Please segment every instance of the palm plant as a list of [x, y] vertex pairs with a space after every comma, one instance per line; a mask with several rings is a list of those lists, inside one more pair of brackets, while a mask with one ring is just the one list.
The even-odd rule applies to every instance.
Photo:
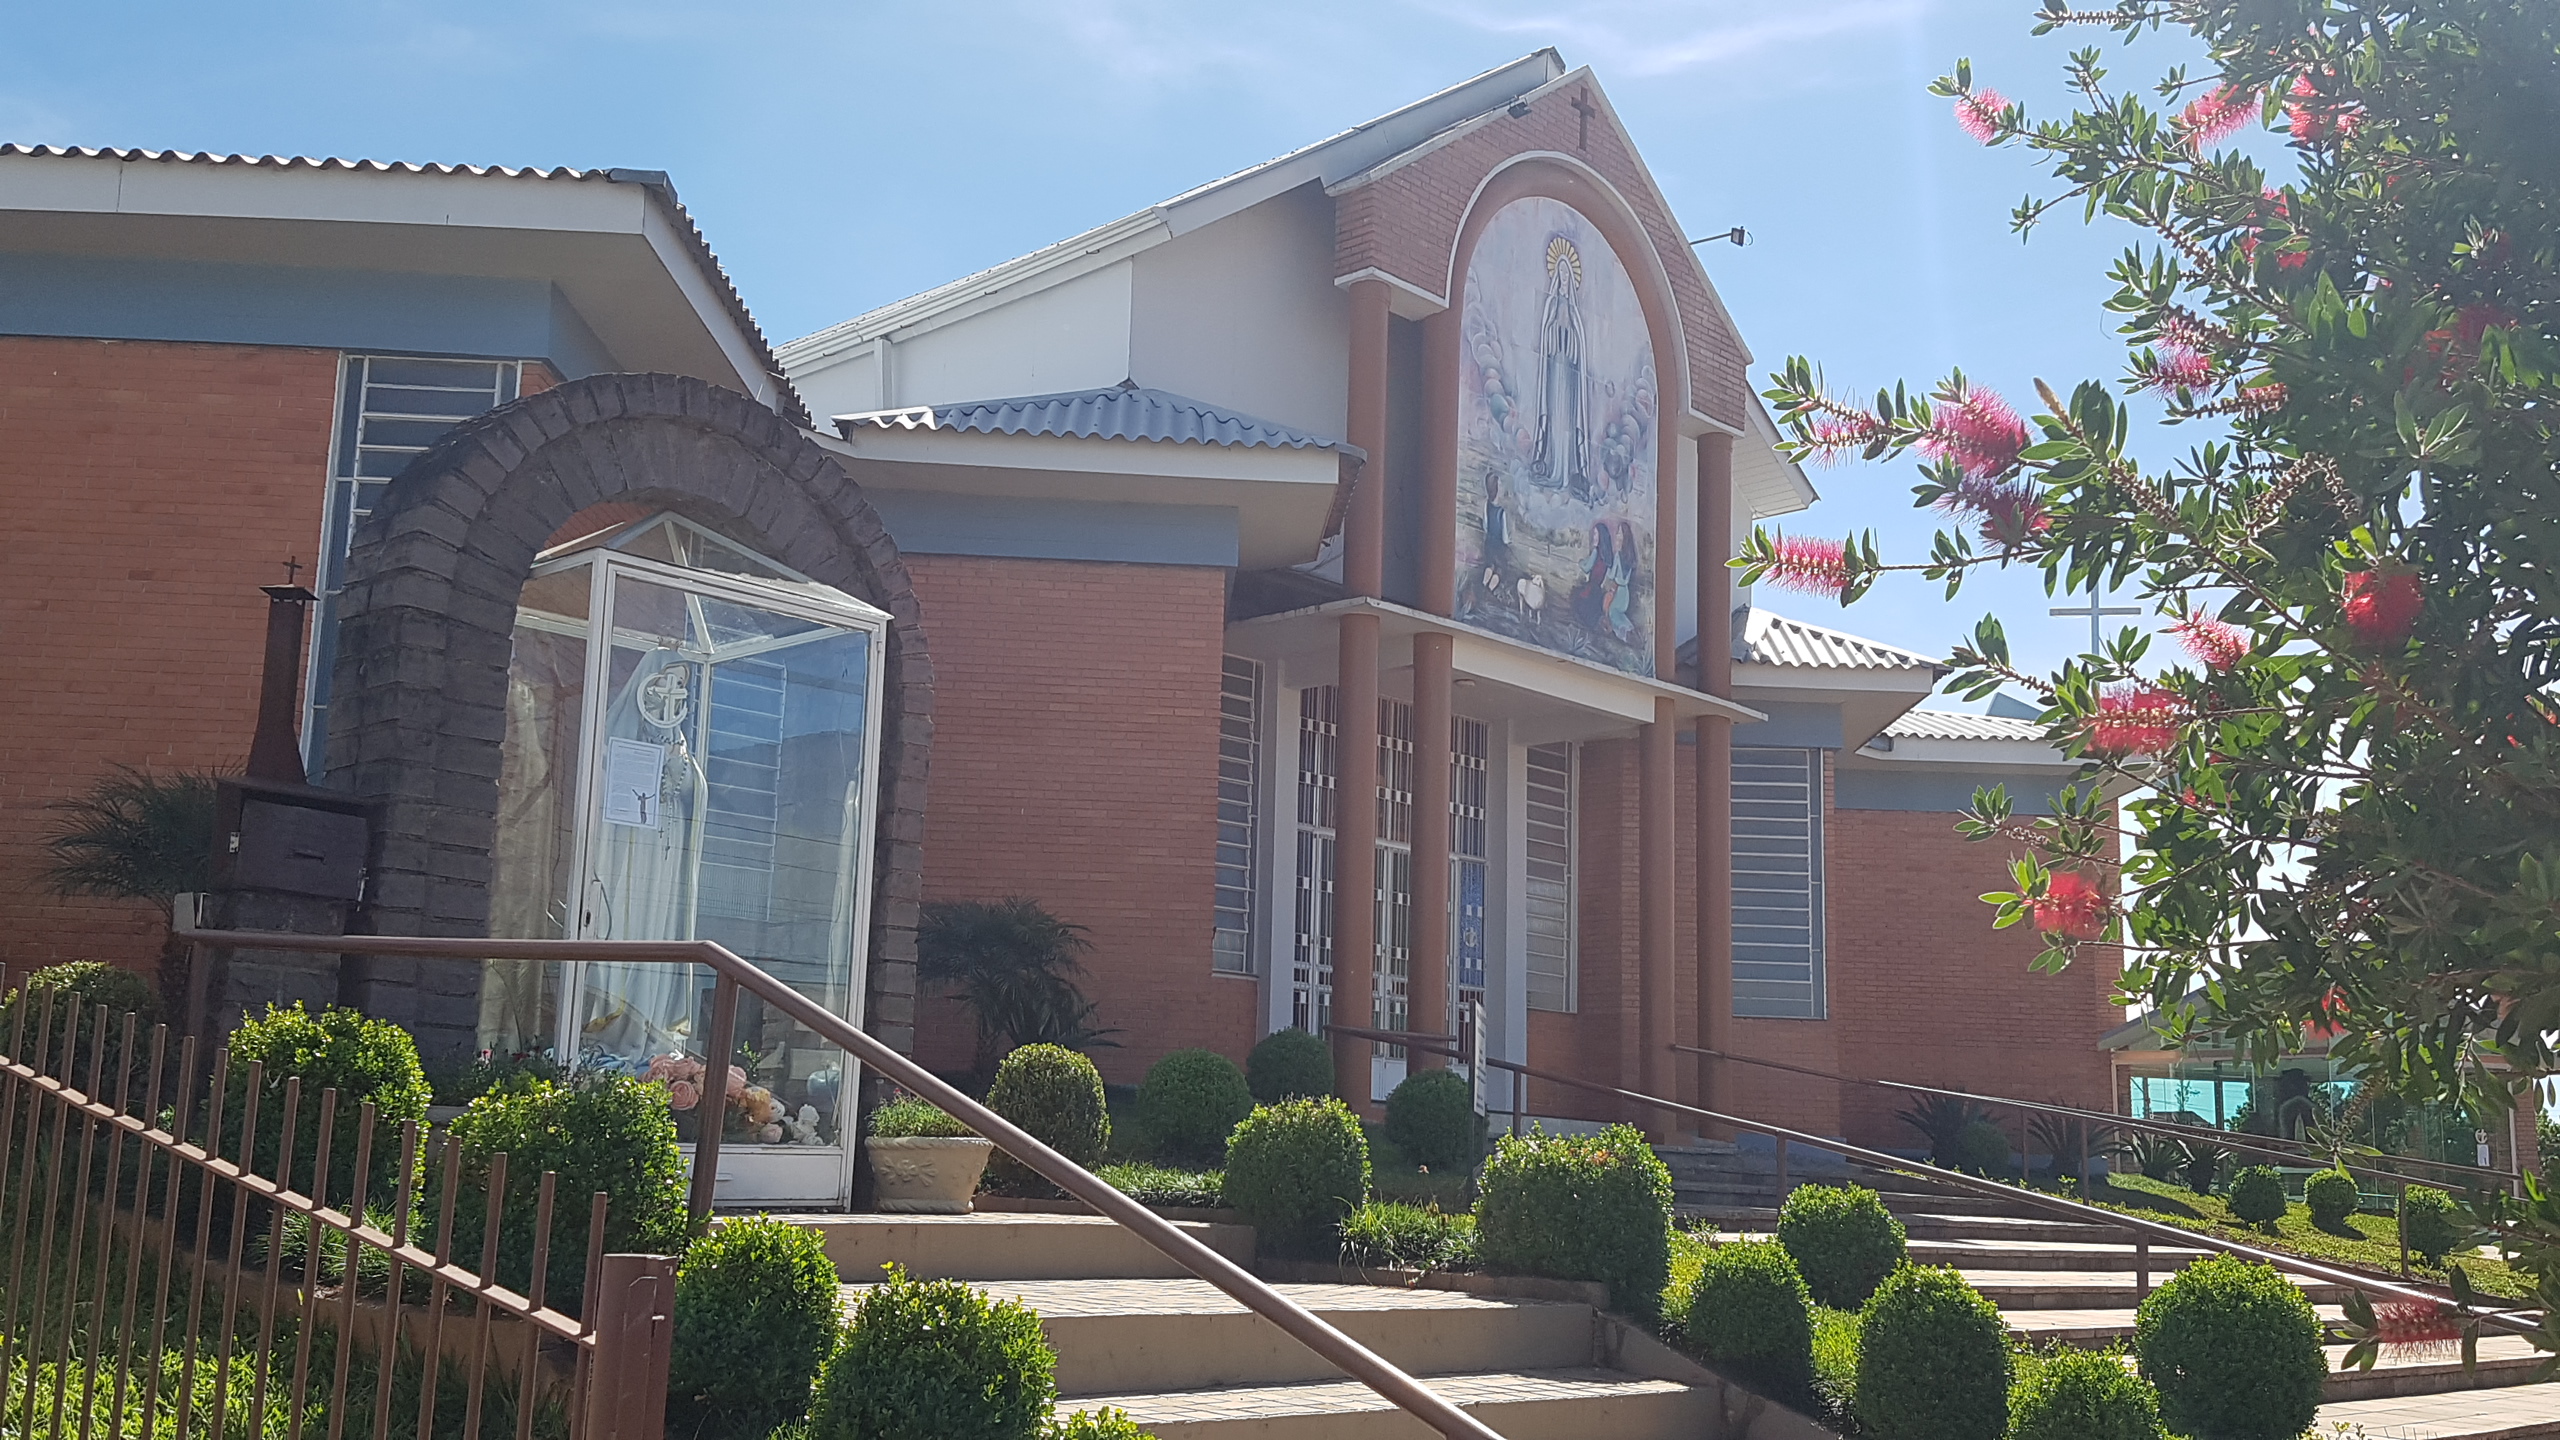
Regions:
[[216, 777], [187, 771], [164, 776], [119, 765], [82, 795], [54, 802], [49, 808], [63, 817], [45, 842], [51, 858], [43, 879], [58, 895], [150, 900], [167, 916], [176, 894], [206, 890], [210, 881], [216, 811]]
[[2123, 1148], [2136, 1169], [2148, 1179], [2164, 1182], [2174, 1178], [2185, 1163], [2186, 1151], [2183, 1143], [2174, 1138], [2149, 1131], [2132, 1133]]
[[1005, 1053], [1024, 1045], [1046, 1043], [1082, 1050], [1115, 1045], [1107, 1037], [1118, 1032], [1094, 1025], [1096, 1005], [1084, 998], [1075, 981], [1083, 969], [1079, 956], [1091, 948], [1084, 927], [1058, 918], [1035, 900], [1013, 896], [999, 901], [936, 901], [923, 906], [917, 940], [920, 978], [959, 995], [972, 1009], [977, 1027], [975, 1066], [981, 1076], [990, 1075]]
[[1939, 1094], [1923, 1094], [1910, 1108], [1897, 1112], [1897, 1117], [1929, 1141], [1932, 1164], [1955, 1168], [1961, 1160], [1961, 1136], [1974, 1122], [1991, 1119], [1991, 1113], [1971, 1098]]
[[2034, 1143], [2044, 1148], [2051, 1157], [2053, 1172], [2057, 1177], [2078, 1175], [2085, 1157], [2105, 1145], [2114, 1133], [2114, 1127], [2102, 1122], [2093, 1122], [2082, 1117], [2039, 1113], [2031, 1117], [2030, 1130]]
[[2184, 1178], [2191, 1191], [2200, 1196], [2210, 1195], [2219, 1172], [2231, 1152], [2209, 1141], [2198, 1139], [2187, 1139], [2182, 1142], [2183, 1156], [2181, 1166]]

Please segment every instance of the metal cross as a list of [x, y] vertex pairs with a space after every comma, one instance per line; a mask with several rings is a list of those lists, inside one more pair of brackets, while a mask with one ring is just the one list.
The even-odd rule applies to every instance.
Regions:
[[287, 571], [287, 585], [293, 584], [297, 577], [300, 566], [297, 556], [292, 556], [283, 564]]
[[1578, 91], [1570, 103], [1571, 108], [1578, 114], [1578, 128], [1577, 149], [1588, 149], [1590, 119], [1597, 113], [1597, 108], [1592, 104], [1587, 88]]
[[2144, 613], [2140, 607], [2104, 607], [2094, 583], [2084, 607], [2052, 607], [2049, 613], [2055, 617], [2087, 617], [2090, 629], [2090, 655], [2104, 653], [2101, 627], [2103, 616], [2136, 616]]

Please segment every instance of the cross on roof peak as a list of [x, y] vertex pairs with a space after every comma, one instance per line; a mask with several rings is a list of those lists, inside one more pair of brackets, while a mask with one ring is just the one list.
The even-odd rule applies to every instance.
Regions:
[[1588, 87], [1582, 87], [1576, 91], [1569, 105], [1576, 112], [1578, 121], [1577, 149], [1588, 148], [1590, 122], [1593, 116], [1598, 113], [1597, 108], [1591, 101]]
[[2102, 619], [2108, 616], [2134, 616], [2144, 613], [2139, 606], [2104, 606], [2099, 593], [2094, 584], [2087, 596], [2085, 605], [2076, 607], [2052, 607], [2049, 612], [2053, 617], [2064, 618], [2088, 617], [2090, 629], [2090, 654], [2103, 652]]

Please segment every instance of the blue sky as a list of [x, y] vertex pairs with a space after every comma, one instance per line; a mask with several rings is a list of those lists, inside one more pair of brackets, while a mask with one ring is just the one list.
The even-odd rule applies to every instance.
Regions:
[[[630, 166], [669, 171], [772, 338], [785, 339], [1108, 220], [1347, 126], [1546, 44], [1594, 68], [1691, 233], [1749, 227], [1755, 244], [1703, 252], [1763, 371], [1800, 352], [1853, 392], [1905, 377], [1924, 386], [1954, 365], [2027, 407], [2033, 378], [2115, 377], [2123, 356], [2102, 310], [2105, 265], [2129, 234], [2060, 220], [2023, 247], [2008, 229], [2008, 209], [2043, 181], [2024, 154], [1975, 147], [1925, 86], [1965, 54], [1981, 81], [2051, 113], [2065, 50], [2105, 36], [2029, 38], [2030, 0], [1546, 0], [1226, 0], [989, 0], [985, 3], [703, 4], [363, 0], [212, 6], [103, 2], [19, 11], [0, 63], [0, 139], [527, 165]], [[1889, 581], [1851, 611], [1800, 597], [1769, 597], [1796, 615], [1939, 654], [1988, 609], [2003, 614], [2022, 657], [2041, 668], [2085, 644], [2085, 623], [2050, 619], [2040, 580], [2010, 575], [1971, 587], [1950, 607], [1918, 579]], [[1894, 557], [1924, 554], [1932, 518], [1910, 510], [1908, 466], [1817, 471], [1824, 502], [1794, 523], [1834, 535], [1873, 525]], [[2156, 39], [2125, 55], [2125, 79], [2145, 84], [2179, 55]]]

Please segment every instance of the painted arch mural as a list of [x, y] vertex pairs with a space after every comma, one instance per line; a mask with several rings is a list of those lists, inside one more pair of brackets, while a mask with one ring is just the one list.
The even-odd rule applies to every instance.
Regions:
[[1527, 197], [1501, 207], [1482, 230], [1463, 279], [1455, 617], [1466, 623], [1630, 673], [1654, 675], [1657, 378], [1653, 343], [1634, 284], [1599, 229], [1575, 209], [1549, 197]]

